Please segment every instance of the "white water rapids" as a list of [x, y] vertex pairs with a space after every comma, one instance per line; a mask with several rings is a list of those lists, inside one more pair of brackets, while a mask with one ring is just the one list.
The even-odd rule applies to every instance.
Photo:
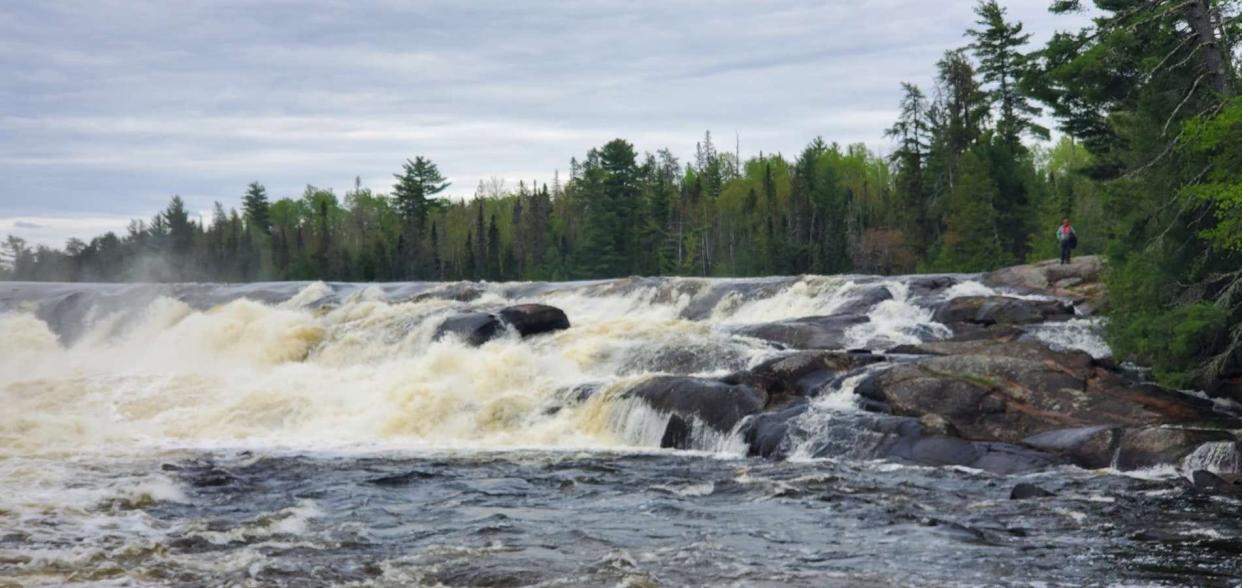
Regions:
[[[764, 342], [730, 333], [737, 326], [832, 313], [869, 289], [887, 288], [892, 296], [868, 310], [870, 321], [849, 328], [847, 348], [918, 341], [932, 327], [931, 310], [910, 300], [907, 284], [897, 280], [804, 277], [723, 281], [682, 279], [566, 284], [516, 289], [509, 285], [481, 285], [479, 296], [468, 303], [435, 296], [410, 296], [393, 288], [313, 283], [256, 302], [245, 287], [216, 286], [209, 295], [224, 302], [191, 304], [131, 287], [69, 300], [82, 308], [78, 337], [62, 338], [34, 314], [37, 301], [14, 303], [0, 318], [0, 449], [4, 454], [141, 451], [155, 447], [308, 447], [621, 448], [658, 446], [661, 415], [609, 404], [607, 392], [584, 404], [557, 410], [572, 387], [586, 383], [615, 388], [663, 371], [720, 375], [750, 366], [778, 352]], [[453, 339], [431, 340], [437, 324], [452, 313], [519, 302], [542, 302], [564, 309], [573, 326], [565, 331], [522, 340], [512, 333], [475, 349]], [[699, 320], [683, 319], [692, 303], [701, 306]], [[64, 293], [51, 286], [49, 296]]]

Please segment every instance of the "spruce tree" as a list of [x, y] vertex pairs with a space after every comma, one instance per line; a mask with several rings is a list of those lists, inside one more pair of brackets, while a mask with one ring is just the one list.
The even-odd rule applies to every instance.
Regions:
[[1006, 11], [994, 0], [981, 0], [975, 9], [979, 28], [969, 30], [967, 34], [975, 40], [970, 47], [979, 62], [979, 71], [985, 82], [993, 85], [988, 98], [998, 111], [996, 130], [997, 134], [1011, 151], [1017, 152], [1022, 149], [1020, 139], [1023, 132], [1044, 138], [1048, 137], [1048, 130], [1033, 121], [1042, 111], [1030, 102], [1022, 91], [1021, 84], [1028, 58], [1019, 50], [1028, 43], [1030, 35], [1023, 33], [1023, 24], [1005, 21]]
[[270, 234], [270, 207], [265, 187], [256, 181], [250, 183], [242, 200], [243, 216], [248, 228], [252, 228], [265, 236]]

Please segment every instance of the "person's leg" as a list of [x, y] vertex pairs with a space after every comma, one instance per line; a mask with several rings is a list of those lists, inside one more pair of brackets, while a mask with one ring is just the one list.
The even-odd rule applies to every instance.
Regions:
[[1070, 260], [1070, 249], [1067, 241], [1062, 241], [1060, 244], [1060, 254], [1061, 252], [1060, 261], [1061, 264], [1068, 264]]

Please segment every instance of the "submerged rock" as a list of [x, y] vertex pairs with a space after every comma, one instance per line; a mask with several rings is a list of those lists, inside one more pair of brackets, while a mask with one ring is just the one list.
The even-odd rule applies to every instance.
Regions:
[[1038, 498], [1054, 497], [1056, 494], [1033, 484], [1027, 483], [1018, 483], [1012, 490], [1009, 498], [1012, 500], [1020, 500]]
[[450, 316], [441, 323], [437, 329], [433, 339], [438, 340], [450, 335], [455, 336], [465, 343], [474, 346], [479, 346], [503, 334], [504, 326], [495, 314], [481, 312], [473, 312]]

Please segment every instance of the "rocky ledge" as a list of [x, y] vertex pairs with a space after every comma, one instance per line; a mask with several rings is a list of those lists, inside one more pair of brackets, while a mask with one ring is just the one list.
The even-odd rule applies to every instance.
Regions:
[[[1242, 467], [1242, 419], [1228, 409], [1195, 394], [1162, 388], [1083, 351], [1055, 349], [1026, 330], [1088, 315], [1106, 302], [1097, 257], [1083, 257], [1066, 266], [1051, 262], [1008, 268], [982, 276], [982, 283], [998, 290], [994, 295], [937, 297], [955, 284], [955, 279], [926, 280], [916, 295], [952, 334], [922, 337], [930, 342], [862, 351], [841, 351], [846, 330], [868, 321], [867, 309], [889, 298], [878, 291], [864, 295], [856, 307], [837, 314], [746, 327], [737, 333], [767, 341], [785, 353], [754, 368], [723, 377], [663, 376], [642, 381], [624, 394], [671, 416], [661, 443], [668, 447], [692, 447], [696, 427], [741, 434], [752, 455], [782, 459], [795, 449], [812, 457], [848, 456], [929, 465], [957, 465], [1007, 473], [1063, 465], [1124, 470], [1170, 465], [1212, 481], [1211, 488], [1237, 488]], [[848, 378], [859, 410], [835, 412], [829, 426], [807, 427], [817, 396], [839, 389]]]

